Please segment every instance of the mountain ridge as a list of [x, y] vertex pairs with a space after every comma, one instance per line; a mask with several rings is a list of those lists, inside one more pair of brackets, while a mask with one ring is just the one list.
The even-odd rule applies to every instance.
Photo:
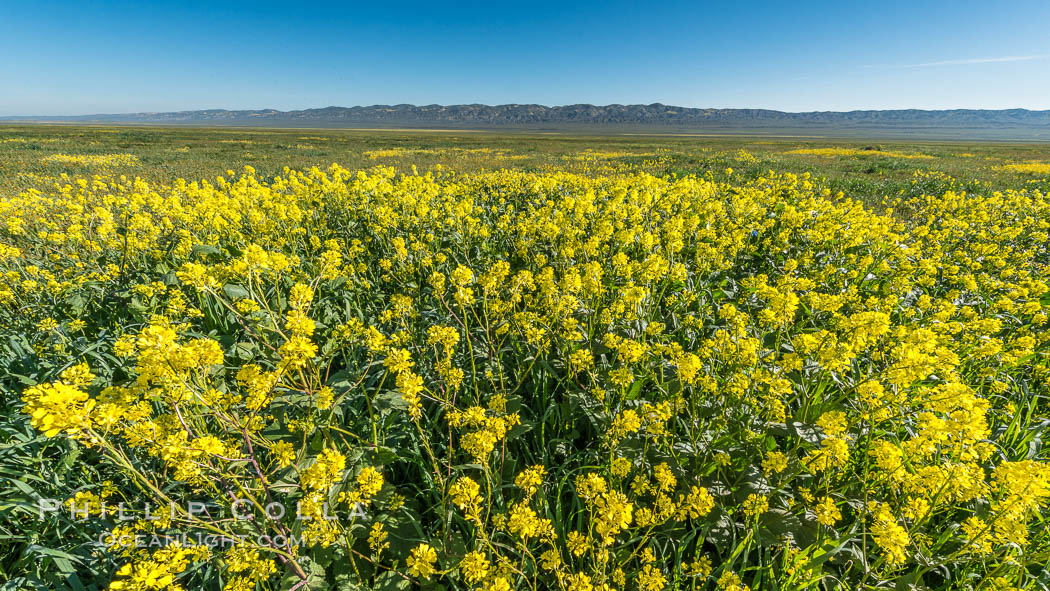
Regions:
[[604, 105], [576, 104], [551, 107], [537, 104], [381, 105], [346, 107], [333, 106], [285, 111], [274, 109], [235, 110], [216, 109], [65, 116], [7, 116], [0, 119], [9, 122], [53, 122], [270, 126], [281, 127], [368, 127], [381, 128], [414, 127], [543, 129], [548, 128], [595, 128], [686, 131], [695, 130], [757, 131], [774, 130], [906, 131], [912, 133], [943, 131], [965, 136], [968, 131], [981, 135], [1010, 134], [1050, 139], [1050, 110], [1006, 109], [961, 109], [939, 110], [908, 109], [792, 112], [764, 109], [691, 108], [653, 103], [648, 105]]

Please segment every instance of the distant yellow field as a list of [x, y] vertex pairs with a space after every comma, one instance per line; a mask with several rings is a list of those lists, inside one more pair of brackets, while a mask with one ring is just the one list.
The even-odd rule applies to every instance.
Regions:
[[43, 158], [42, 162], [50, 164], [64, 164], [84, 166], [108, 166], [131, 165], [136, 164], [140, 161], [137, 156], [130, 154], [106, 154], [84, 155], [55, 154]]
[[1050, 174], [1050, 162], [1028, 161], [1030, 162], [1006, 164], [1001, 168], [1011, 172], [1033, 174]]
[[930, 159], [934, 157], [923, 154], [906, 153], [896, 151], [870, 150], [847, 148], [806, 148], [789, 151], [785, 153], [794, 154], [811, 155], [828, 157], [841, 156], [871, 156], [869, 155], [909, 159]]

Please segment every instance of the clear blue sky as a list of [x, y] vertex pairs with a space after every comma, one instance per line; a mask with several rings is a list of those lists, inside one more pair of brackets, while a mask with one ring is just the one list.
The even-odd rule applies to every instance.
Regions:
[[40, 2], [0, 1], [0, 115], [50, 115], [228, 108], [298, 109], [331, 105], [501, 103], [661, 103], [694, 107], [768, 108], [792, 111], [903, 108], [1009, 108], [1050, 109], [1050, 0], [885, 2], [756, 0], [749, 2], [575, 2], [463, 3], [428, 1], [302, 4], [266, 2]]

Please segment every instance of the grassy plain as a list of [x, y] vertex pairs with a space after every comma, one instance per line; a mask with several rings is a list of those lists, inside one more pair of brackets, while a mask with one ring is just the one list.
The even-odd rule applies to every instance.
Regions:
[[[0, 126], [0, 189], [17, 190], [33, 185], [37, 175], [52, 176], [113, 172], [166, 183], [175, 178], [210, 179], [251, 166], [265, 179], [281, 173], [284, 168], [300, 169], [336, 163], [351, 170], [383, 165], [408, 170], [414, 165], [421, 172], [440, 167], [466, 172], [502, 168], [525, 171], [572, 170], [589, 174], [642, 171], [657, 175], [711, 175], [721, 180], [731, 168], [737, 180], [751, 180], [772, 170], [825, 178], [830, 189], [870, 202], [917, 188], [928, 191], [949, 188], [944, 176], [957, 180], [956, 187], [971, 190], [1046, 187], [1046, 173], [1006, 170], [1009, 165], [1050, 162], [1050, 145], [1028, 143], [895, 141], [806, 137], [769, 137], [722, 135], [574, 135], [472, 131], [281, 129], [39, 125]], [[113, 165], [64, 159], [59, 156], [103, 156], [131, 153], [138, 161]]]

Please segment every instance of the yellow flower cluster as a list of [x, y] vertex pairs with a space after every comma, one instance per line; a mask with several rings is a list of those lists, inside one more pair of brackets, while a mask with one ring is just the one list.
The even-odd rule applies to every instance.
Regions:
[[74, 386], [62, 383], [56, 383], [35, 386], [28, 389], [23, 396], [23, 400], [26, 404], [22, 411], [32, 416], [32, 426], [48, 436], [54, 436], [62, 432], [77, 436], [90, 422], [89, 416], [95, 405], [95, 400], [89, 398], [88, 394]]
[[[752, 180], [717, 182], [712, 177], [511, 172], [403, 174], [386, 166], [358, 172], [332, 166], [261, 178], [253, 172], [163, 185], [104, 175], [69, 178], [0, 199], [0, 328], [11, 347], [46, 371], [18, 392], [31, 425], [48, 436], [72, 438], [128, 481], [125, 497], [164, 506], [175, 500], [208, 500], [209, 513], [178, 507], [162, 520], [140, 519], [109, 530], [150, 535], [163, 528], [253, 539], [210, 556], [179, 546], [143, 553], [114, 543], [108, 551], [127, 559], [110, 588], [153, 589], [174, 585], [191, 561], [210, 560], [233, 589], [318, 586], [373, 588], [417, 582], [452, 589], [855, 589], [890, 588], [905, 573], [916, 587], [963, 588], [985, 578], [1022, 588], [1037, 579], [1046, 554], [1050, 472], [1042, 445], [1050, 386], [1050, 196], [1033, 189], [903, 196], [879, 210], [837, 194], [809, 175], [770, 173]], [[803, 155], [924, 157], [876, 150], [806, 149]], [[646, 155], [583, 153], [577, 164]]]

